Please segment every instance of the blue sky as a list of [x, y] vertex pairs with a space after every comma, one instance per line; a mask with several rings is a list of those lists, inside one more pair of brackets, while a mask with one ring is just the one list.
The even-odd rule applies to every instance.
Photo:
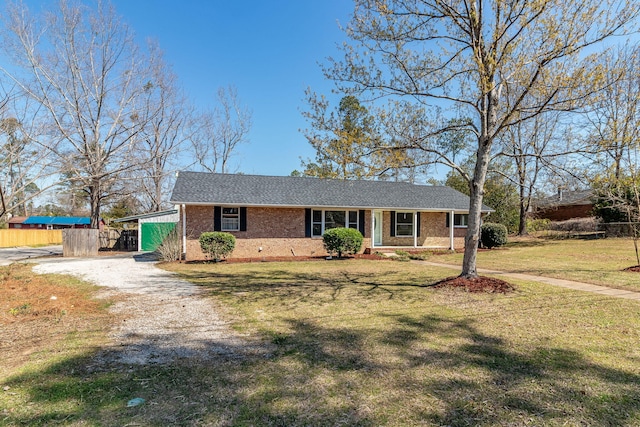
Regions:
[[174, 0], [112, 0], [118, 12], [135, 32], [141, 44], [149, 37], [156, 39], [190, 97], [197, 106], [214, 105], [216, 90], [222, 86], [235, 85], [241, 102], [253, 111], [253, 125], [249, 138], [251, 143], [238, 148], [234, 161], [238, 166], [238, 171], [249, 174], [288, 175], [295, 169], [300, 169], [300, 158], [314, 158], [314, 151], [299, 130], [308, 126], [301, 113], [305, 106], [304, 91], [308, 86], [318, 93], [329, 94], [334, 84], [325, 80], [318, 64], [337, 53], [336, 44], [341, 44], [346, 37], [338, 24], [346, 25], [353, 7], [349, 0], [225, 0], [187, 0], [179, 3]]

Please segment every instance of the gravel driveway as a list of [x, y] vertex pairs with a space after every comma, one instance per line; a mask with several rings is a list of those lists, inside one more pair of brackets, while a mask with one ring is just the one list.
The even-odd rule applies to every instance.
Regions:
[[241, 357], [248, 354], [263, 353], [264, 349], [259, 343], [251, 343], [231, 330], [228, 324], [219, 317], [216, 305], [212, 300], [201, 295], [198, 287], [177, 277], [172, 273], [156, 268], [154, 259], [148, 255], [128, 255], [104, 256], [92, 258], [39, 258], [33, 270], [37, 273], [71, 274], [105, 288], [98, 293], [99, 298], [115, 298], [117, 302], [109, 310], [123, 319], [111, 332], [112, 344], [98, 355], [99, 361], [131, 364], [168, 363], [180, 359], [206, 360], [221, 356], [230, 357]]

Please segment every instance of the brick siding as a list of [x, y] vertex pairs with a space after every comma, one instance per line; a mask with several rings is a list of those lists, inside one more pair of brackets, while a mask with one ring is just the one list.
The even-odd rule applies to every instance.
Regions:
[[[305, 237], [305, 208], [276, 208], [248, 207], [246, 213], [247, 230], [230, 232], [236, 237], [236, 246], [230, 258], [260, 258], [296, 256], [327, 256], [322, 239]], [[206, 206], [188, 205], [186, 209], [187, 260], [204, 259], [198, 240], [201, 233], [214, 230], [214, 206]], [[449, 229], [446, 225], [447, 212], [421, 212], [419, 247], [449, 248]], [[390, 212], [386, 210], [383, 214], [382, 246], [413, 246], [413, 237], [391, 237], [390, 222]], [[363, 250], [371, 247], [371, 211], [367, 210], [365, 216], [365, 238], [363, 244]], [[464, 246], [465, 228], [456, 228], [454, 232], [454, 244], [457, 249]]]

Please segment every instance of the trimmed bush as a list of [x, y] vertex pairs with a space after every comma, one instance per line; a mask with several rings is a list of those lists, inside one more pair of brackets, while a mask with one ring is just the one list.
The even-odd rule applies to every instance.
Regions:
[[208, 258], [217, 261], [229, 255], [234, 250], [236, 241], [235, 237], [232, 234], [224, 232], [203, 232], [198, 239], [203, 252], [206, 254]]
[[326, 231], [323, 235], [324, 246], [328, 253], [333, 254], [337, 253], [339, 258], [344, 254], [354, 254], [360, 251], [363, 241], [363, 236], [358, 230], [351, 228], [334, 228]]
[[481, 242], [484, 247], [491, 248], [503, 246], [507, 243], [507, 228], [503, 224], [491, 223], [484, 223], [481, 228]]

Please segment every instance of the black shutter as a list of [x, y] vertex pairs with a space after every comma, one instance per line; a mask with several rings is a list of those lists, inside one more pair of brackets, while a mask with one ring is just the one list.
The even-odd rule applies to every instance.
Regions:
[[417, 237], [420, 237], [420, 225], [421, 223], [420, 212], [417, 212], [416, 217], [416, 233]]
[[222, 209], [220, 206], [214, 206], [214, 231], [221, 231]]
[[312, 226], [312, 211], [310, 208], [306, 208], [305, 211], [305, 237], [313, 237], [311, 236]]
[[246, 219], [247, 213], [247, 208], [245, 207], [240, 207], [239, 213], [240, 217], [240, 231], [246, 231], [247, 229], [247, 217]]
[[365, 230], [365, 210], [359, 210], [359, 216], [358, 220], [359, 224], [359, 230], [363, 237], [366, 237]]
[[450, 226], [450, 213], [446, 213], [446, 227], [449, 228]]
[[390, 235], [391, 237], [395, 237], [396, 216], [396, 212], [395, 211], [391, 211], [390, 214]]

